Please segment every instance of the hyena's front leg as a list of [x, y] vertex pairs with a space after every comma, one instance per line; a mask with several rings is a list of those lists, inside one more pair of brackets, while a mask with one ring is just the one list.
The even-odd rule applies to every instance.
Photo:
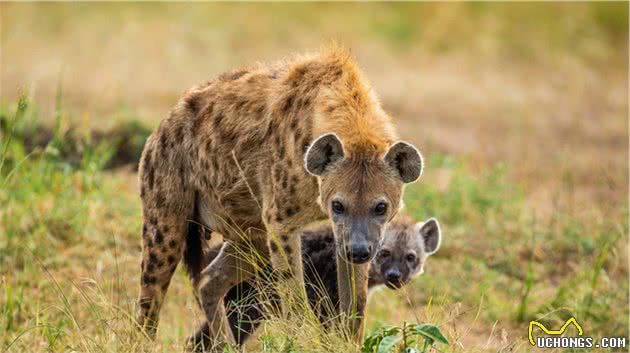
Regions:
[[275, 282], [275, 288], [282, 299], [281, 303], [284, 315], [295, 311], [290, 309], [291, 307], [304, 308], [307, 298], [304, 282], [303, 267], [301, 253], [300, 231], [287, 233], [283, 233], [276, 231], [270, 235], [269, 242], [269, 247], [271, 251], [271, 260]]
[[[296, 311], [287, 309], [291, 307], [296, 307], [300, 309], [309, 308], [304, 281], [301, 242], [301, 236], [305, 226], [313, 222], [327, 218], [315, 201], [318, 198], [316, 180], [309, 177], [305, 178], [301, 167], [297, 170], [287, 169], [281, 157], [277, 156], [276, 164], [271, 167], [269, 175], [264, 175], [261, 184], [261, 188], [263, 195], [263, 217], [268, 235], [270, 257], [274, 274], [279, 278], [275, 286], [280, 297], [283, 314]], [[313, 314], [312, 310], [307, 309], [307, 313]], [[285, 149], [280, 147], [280, 152]]]
[[353, 264], [342, 258], [336, 255], [337, 267], [337, 273], [339, 297], [342, 325], [342, 329], [344, 329], [356, 343], [360, 343], [363, 335], [363, 325], [368, 291], [369, 269], [370, 264]]
[[[274, 274], [274, 278], [277, 278], [276, 287], [282, 299], [283, 314], [289, 313], [287, 305], [291, 306], [295, 304], [300, 305], [304, 304], [307, 297], [304, 282], [301, 242], [301, 236], [304, 226], [291, 222], [288, 224], [281, 224], [275, 220], [267, 224], [270, 254], [270, 258]], [[267, 219], [277, 220], [282, 218], [276, 212], [268, 211]]]

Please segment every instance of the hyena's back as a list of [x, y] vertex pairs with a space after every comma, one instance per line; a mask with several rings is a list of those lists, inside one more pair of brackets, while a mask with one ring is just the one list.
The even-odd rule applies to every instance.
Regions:
[[[183, 197], [170, 202], [199, 203], [200, 215], [213, 216], [204, 220], [204, 224], [218, 229], [222, 219], [235, 218], [257, 223], [261, 220], [260, 209], [253, 196], [258, 194], [257, 167], [263, 156], [268, 155], [268, 141], [273, 125], [269, 116], [266, 95], [273, 84], [273, 79], [264, 68], [253, 72], [241, 71], [207, 83], [191, 90], [180, 100], [168, 119], [164, 120], [148, 141], [143, 161], [156, 157], [153, 167], [156, 180], [160, 179], [165, 188], [180, 187], [185, 195], [186, 189], [203, 190], [197, 201]], [[141, 173], [145, 174], [142, 162]], [[147, 186], [153, 183], [142, 183]]]

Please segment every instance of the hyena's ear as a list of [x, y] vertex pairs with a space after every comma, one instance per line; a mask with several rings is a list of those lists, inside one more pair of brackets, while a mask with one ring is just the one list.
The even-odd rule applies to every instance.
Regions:
[[431, 218], [423, 223], [418, 223], [418, 232], [422, 239], [423, 240], [425, 253], [427, 255], [432, 255], [439, 249], [441, 241], [441, 231], [439, 223], [435, 218]]
[[397, 171], [401, 180], [405, 183], [410, 183], [416, 181], [421, 175], [423, 167], [423, 160], [419, 151], [412, 145], [404, 141], [400, 141], [391, 146], [384, 158], [385, 162]]
[[305, 167], [308, 172], [316, 176], [321, 176], [326, 174], [334, 163], [343, 159], [344, 157], [344, 152], [342, 143], [335, 133], [327, 133], [319, 137], [311, 144], [306, 152], [305, 159]]

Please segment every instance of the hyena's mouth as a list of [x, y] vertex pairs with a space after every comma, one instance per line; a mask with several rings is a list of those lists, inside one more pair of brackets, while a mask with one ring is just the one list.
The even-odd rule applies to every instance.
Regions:
[[392, 282], [386, 281], [385, 284], [389, 289], [396, 290], [406, 285], [406, 281], [400, 280], [398, 281]]

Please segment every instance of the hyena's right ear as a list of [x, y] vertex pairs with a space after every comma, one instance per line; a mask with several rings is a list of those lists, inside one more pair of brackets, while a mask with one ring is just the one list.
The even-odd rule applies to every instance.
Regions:
[[423, 240], [425, 253], [427, 256], [435, 253], [439, 249], [441, 241], [441, 231], [439, 223], [435, 218], [431, 218], [421, 224], [418, 224], [418, 232], [422, 239]]
[[311, 174], [317, 176], [321, 176], [326, 174], [330, 170], [330, 166], [344, 158], [344, 152], [342, 143], [335, 133], [327, 133], [317, 138], [309, 147], [305, 155], [305, 169]]
[[401, 180], [405, 183], [411, 183], [417, 180], [422, 173], [423, 165], [423, 160], [422, 156], [416, 147], [404, 141], [399, 141], [390, 147], [384, 158], [385, 162], [397, 172]]

